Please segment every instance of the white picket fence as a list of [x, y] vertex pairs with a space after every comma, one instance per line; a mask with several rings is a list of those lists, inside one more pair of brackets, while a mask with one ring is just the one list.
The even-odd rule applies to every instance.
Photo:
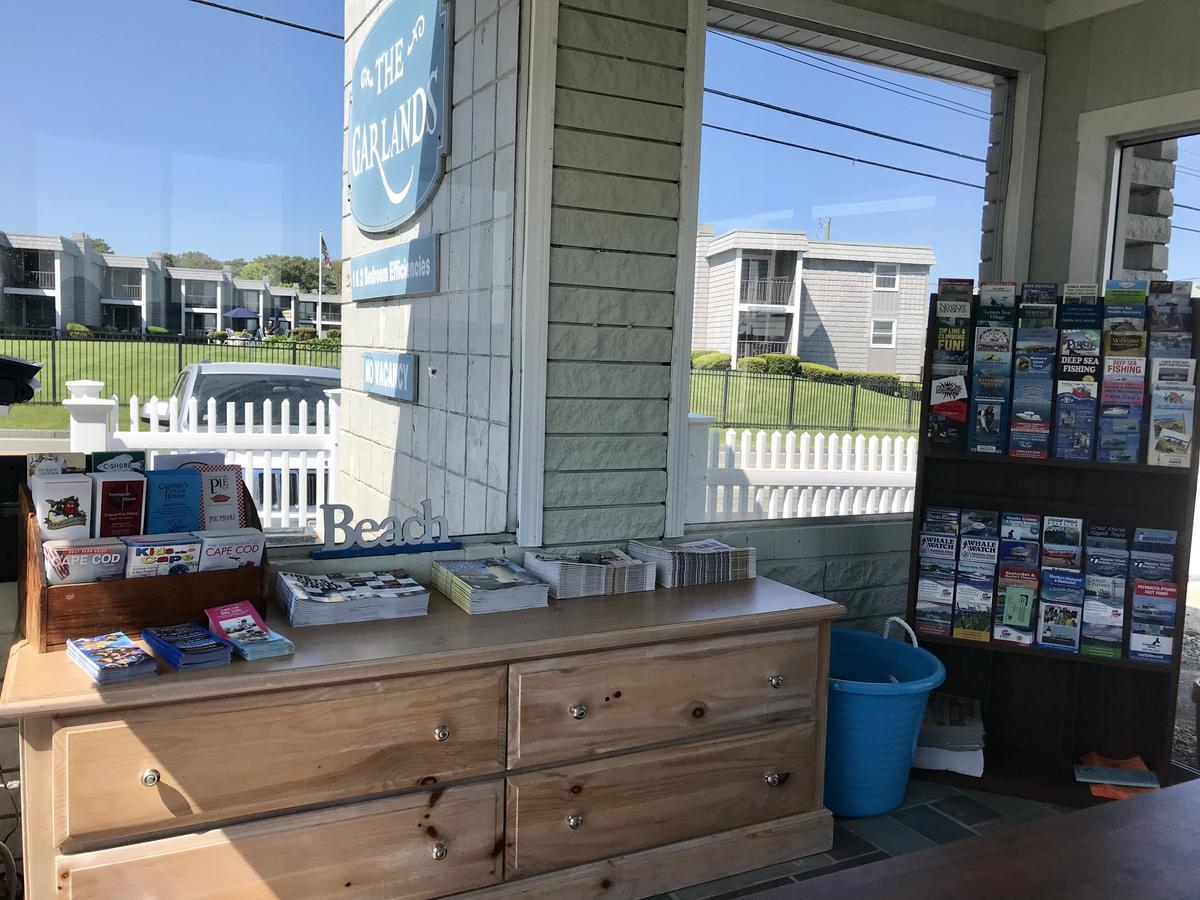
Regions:
[[[103, 382], [75, 381], [66, 383], [72, 398], [63, 402], [70, 415], [71, 450], [78, 452], [115, 451], [146, 451], [149, 468], [157, 455], [187, 452], [222, 452], [227, 463], [240, 466], [264, 528], [313, 527], [319, 535], [322, 522], [321, 505], [337, 501], [337, 454], [339, 429], [340, 391], [327, 391], [328, 401], [317, 402], [311, 426], [307, 400], [297, 403], [297, 423], [292, 425], [291, 402], [285, 399], [276, 407], [270, 402], [224, 405], [224, 424], [218, 424], [218, 404], [209, 397], [203, 426], [181, 427], [179, 402], [174, 396], [168, 401], [166, 418], [159, 415], [157, 398], [152, 398], [149, 423], [142, 423], [141, 401], [135, 395], [128, 398], [129, 430], [119, 430], [119, 397], [102, 398]], [[198, 405], [192, 398], [184, 422], [198, 423]]]
[[714, 428], [712, 417], [693, 415], [689, 417], [688, 522], [706, 522], [912, 512], [918, 443], [915, 437], [903, 437], [773, 432]]

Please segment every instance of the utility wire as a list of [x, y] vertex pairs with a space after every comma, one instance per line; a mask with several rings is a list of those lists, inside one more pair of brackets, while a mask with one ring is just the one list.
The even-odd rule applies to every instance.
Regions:
[[1176, 202], [1174, 205], [1175, 207], [1185, 209], [1196, 211], [1200, 211], [1200, 207], [1192, 206]]
[[1187, 227], [1179, 225], [1172, 223], [1172, 230], [1178, 230], [1187, 232], [1200, 233], [1200, 229], [1196, 228]]
[[803, 112], [787, 107], [780, 106], [751, 98], [711, 88], [704, 88], [705, 93], [707, 93], [797, 117], [822, 123], [914, 147], [933, 151], [975, 162], [986, 163], [985, 159], [972, 156], [952, 150], [907, 139]]
[[722, 132], [844, 160], [898, 172], [914, 175], [982, 190], [985, 186], [927, 172], [916, 170], [827, 150], [718, 125], [704, 121], [703, 127]]
[[[832, 70], [792, 55], [715, 30], [713, 33], [726, 39], [784, 59], [794, 63], [811, 67], [824, 72], [842, 77], [913, 100], [925, 103], [967, 116], [986, 121], [990, 119], [990, 115], [985, 115], [974, 107], [959, 108], [962, 104], [951, 106], [955, 101], [940, 102], [921, 96], [915, 96], [907, 91], [926, 94], [910, 88], [901, 90], [874, 83], [865, 78]], [[932, 97], [937, 95], [926, 95]]]
[[[812, 52], [789, 45], [785, 50], [798, 56], [877, 81], [941, 101], [965, 108], [972, 111], [990, 115], [990, 110], [980, 108], [934, 93], [920, 90], [898, 82], [867, 72], [862, 71]], [[969, 88], [964, 85], [950, 83], [952, 86], [967, 90], [981, 91], [981, 88]]]
[[344, 41], [344, 36], [337, 33], [298, 23], [270, 16], [260, 13], [228, 5], [210, 0], [188, 0], [196, 4], [256, 19], [272, 24], [280, 25], [323, 36], [334, 38], [340, 41]]

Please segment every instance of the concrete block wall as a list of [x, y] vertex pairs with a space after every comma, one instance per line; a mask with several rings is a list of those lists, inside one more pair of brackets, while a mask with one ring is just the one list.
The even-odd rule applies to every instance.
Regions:
[[910, 516], [898, 515], [855, 519], [851, 517], [813, 521], [727, 523], [701, 529], [689, 529], [688, 540], [713, 537], [732, 545], [756, 547], [758, 574], [839, 602], [847, 608], [847, 615], [836, 624], [878, 630], [890, 615], [906, 615], [912, 520]]
[[[404, 230], [383, 236], [360, 233], [349, 213], [349, 196], [344, 194], [342, 247], [348, 257], [429, 234], [439, 234], [440, 282], [436, 295], [406, 300], [347, 302], [342, 306], [343, 384], [341, 493], [359, 516], [411, 515], [423, 498], [430, 498], [436, 511], [446, 516], [453, 534], [482, 534], [509, 531], [509, 468], [513, 289], [514, 203], [516, 184], [517, 78], [520, 0], [458, 0], [453, 5], [453, 63], [450, 149], [445, 177], [428, 208]], [[362, 354], [369, 349], [414, 352], [418, 358], [418, 403], [405, 404], [372, 397], [362, 391]], [[384, 2], [349, 0], [346, 5], [346, 96], [348, 105], [353, 60]], [[349, 295], [347, 264], [341, 294]]]
[[994, 79], [991, 95], [991, 117], [985, 166], [985, 194], [981, 225], [981, 245], [978, 281], [997, 280], [999, 276], [996, 266], [1003, 217], [1004, 199], [1007, 189], [1007, 161], [1010, 155], [1010, 134], [1011, 84], [1008, 78], [998, 76]]
[[1178, 140], [1172, 139], [1135, 146], [1126, 158], [1127, 172], [1122, 172], [1121, 191], [1127, 191], [1127, 209], [1124, 219], [1124, 251], [1120, 278], [1162, 279], [1169, 265], [1169, 244], [1171, 236], [1171, 219], [1174, 209], [1173, 190], [1176, 178], [1176, 162], [1178, 158]]

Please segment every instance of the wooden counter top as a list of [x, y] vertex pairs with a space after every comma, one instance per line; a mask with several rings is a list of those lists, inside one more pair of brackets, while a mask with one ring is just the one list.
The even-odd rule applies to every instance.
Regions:
[[821, 622], [841, 616], [846, 610], [839, 604], [765, 578], [740, 582], [615, 596], [552, 601], [549, 608], [470, 616], [433, 591], [427, 617], [331, 626], [291, 628], [273, 606], [267, 623], [296, 643], [294, 656], [249, 662], [235, 658], [231, 666], [179, 674], [161, 664], [156, 678], [101, 689], [61, 651], [38, 653], [23, 640], [12, 647], [0, 696], [0, 719], [106, 710], [270, 691], [307, 685], [465, 668], [515, 660], [728, 633], [731, 626], [753, 631]]

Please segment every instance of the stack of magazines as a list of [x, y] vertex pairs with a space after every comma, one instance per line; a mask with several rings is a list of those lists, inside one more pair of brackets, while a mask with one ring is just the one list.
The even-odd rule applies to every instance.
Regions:
[[672, 545], [653, 545], [630, 541], [628, 547], [630, 556], [653, 563], [657, 569], [658, 581], [663, 587], [682, 587], [725, 582], [756, 577], [756, 549], [752, 547], [732, 547], [714, 539], [708, 539]]
[[227, 665], [231, 662], [232, 646], [218, 639], [205, 629], [191, 622], [176, 625], [143, 629], [142, 638], [153, 653], [173, 668], [182, 671]]
[[324, 625], [400, 618], [425, 615], [428, 610], [429, 592], [401, 569], [391, 571], [324, 574], [304, 574], [279, 572], [276, 599], [293, 626]]
[[81, 668], [99, 685], [108, 685], [157, 675], [155, 658], [144, 651], [121, 631], [89, 638], [70, 639], [67, 643], [67, 656]]
[[984, 769], [984, 735], [979, 700], [935, 692], [930, 695], [926, 708], [913, 765], [919, 768], [954, 772], [974, 777], [982, 776]]
[[656, 569], [653, 563], [636, 559], [616, 548], [593, 553], [570, 554], [555, 554], [542, 551], [525, 553], [524, 568], [550, 584], [549, 596], [556, 599], [647, 591], [655, 588]]
[[289, 639], [269, 629], [252, 604], [246, 601], [206, 609], [211, 632], [217, 637], [229, 643], [243, 659], [252, 660], [288, 655], [294, 652], [294, 646]]
[[470, 614], [501, 612], [547, 606], [549, 586], [516, 564], [503, 558], [434, 562], [432, 568], [432, 585], [461, 608]]

